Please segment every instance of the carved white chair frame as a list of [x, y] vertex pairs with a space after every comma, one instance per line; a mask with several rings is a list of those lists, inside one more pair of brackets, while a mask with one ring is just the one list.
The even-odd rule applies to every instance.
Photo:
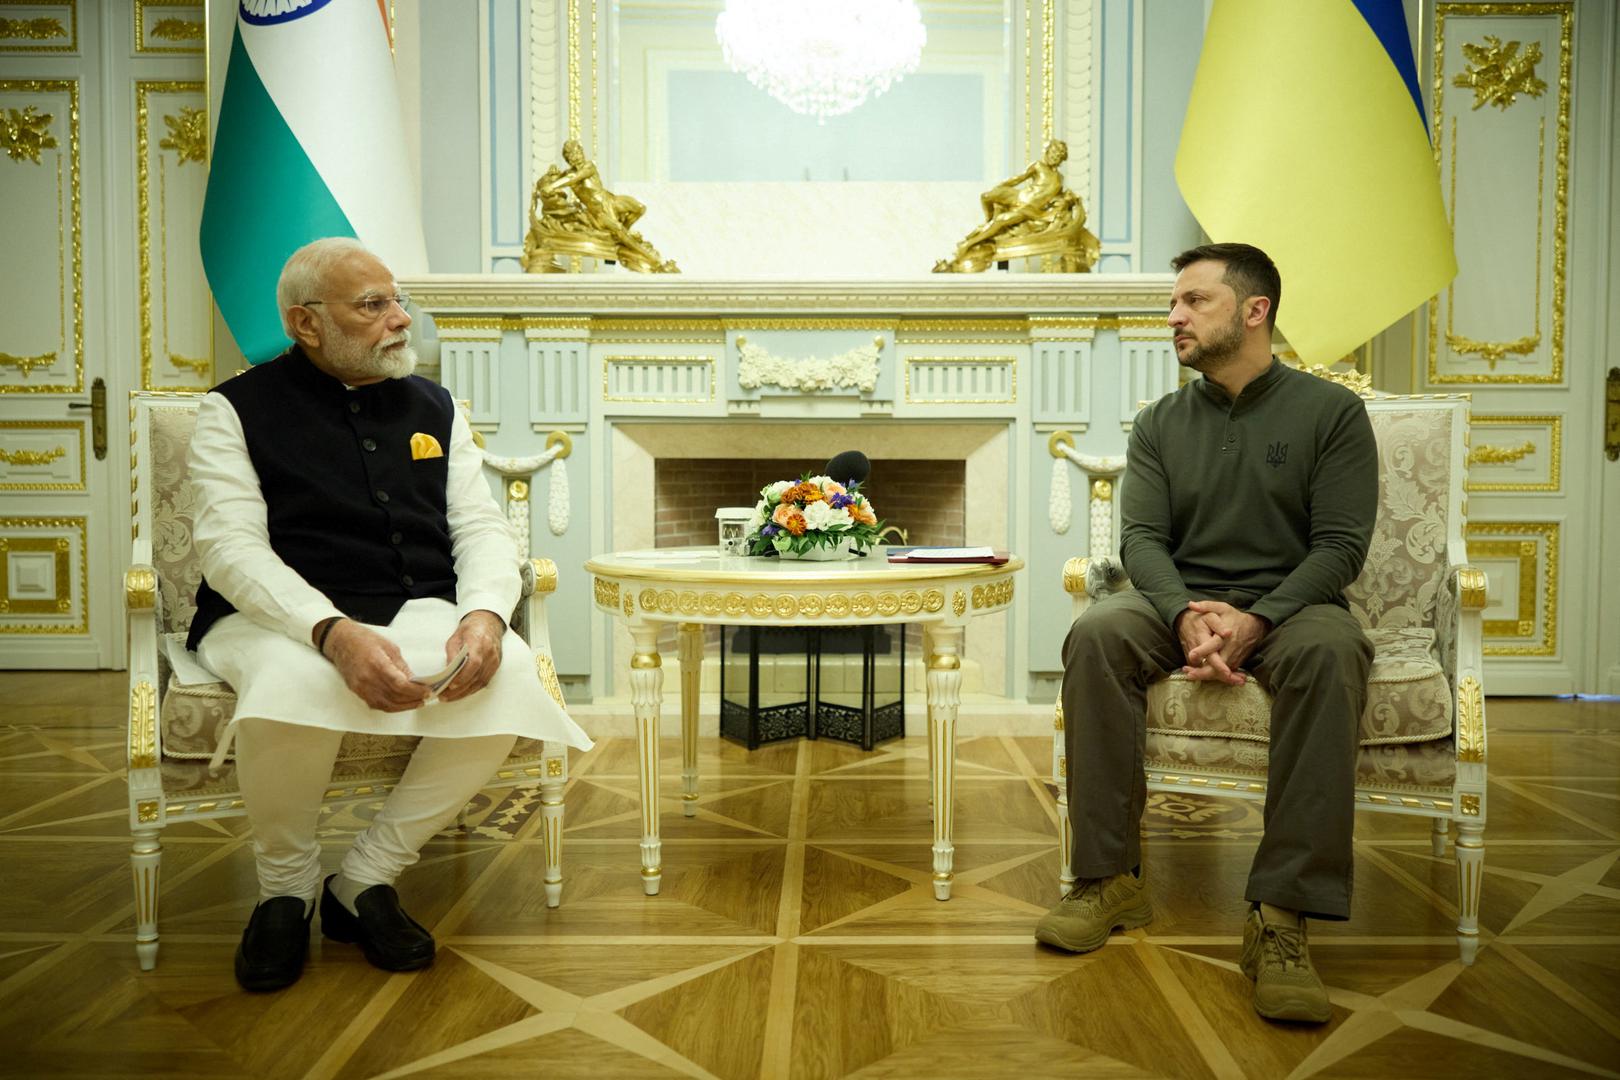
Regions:
[[[128, 744], [129, 821], [133, 839], [131, 858], [136, 910], [135, 946], [141, 970], [155, 967], [159, 941], [157, 922], [162, 850], [158, 835], [171, 821], [217, 819], [245, 815], [242, 795], [229, 784], [199, 795], [166, 792], [162, 772], [163, 752], [160, 713], [167, 688], [160, 675], [159, 651], [162, 634], [159, 577], [153, 558], [154, 516], [159, 504], [154, 492], [152, 426], [156, 410], [197, 410], [200, 394], [140, 391], [131, 394], [132, 556], [124, 575], [129, 671]], [[568, 769], [567, 746], [547, 741], [540, 753], [512, 755], [501, 765], [487, 787], [505, 787], [536, 784], [540, 794], [545, 868], [543, 880], [548, 908], [561, 904], [563, 804]], [[552, 559], [536, 558], [522, 561], [522, 597], [511, 623], [531, 646], [542, 682], [561, 706], [563, 699], [554, 666], [544, 604], [557, 585], [557, 569]], [[334, 782], [323, 795], [323, 806], [382, 798], [398, 783], [398, 774], [355, 782]]]
[[[1478, 914], [1482, 887], [1486, 812], [1486, 733], [1482, 668], [1483, 610], [1487, 601], [1485, 572], [1468, 564], [1464, 532], [1468, 414], [1468, 395], [1368, 395], [1368, 409], [1441, 408], [1454, 410], [1449, 451], [1449, 485], [1445, 545], [1447, 604], [1436, 604], [1437, 623], [1448, 609], [1454, 613], [1455, 662], [1445, 672], [1450, 686], [1455, 770], [1449, 791], [1356, 784], [1355, 809], [1427, 818], [1432, 821], [1432, 849], [1436, 858], [1443, 857], [1452, 824], [1457, 830], [1455, 847], [1458, 885], [1458, 942], [1463, 963], [1472, 964], [1479, 946]], [[1145, 771], [1150, 792], [1198, 792], [1263, 801], [1266, 790], [1265, 776], [1156, 766], [1150, 756]], [[1070, 863], [1073, 835], [1068, 808], [1063, 709], [1060, 701], [1055, 710], [1052, 775], [1057, 795], [1061, 867], [1059, 891], [1066, 894], [1074, 880]], [[1071, 558], [1063, 569], [1063, 588], [1073, 596], [1073, 615], [1077, 619], [1093, 600], [1114, 590], [1090, 558]], [[1111, 531], [1101, 551], [1113, 551]], [[1122, 568], [1112, 580], [1123, 580]]]

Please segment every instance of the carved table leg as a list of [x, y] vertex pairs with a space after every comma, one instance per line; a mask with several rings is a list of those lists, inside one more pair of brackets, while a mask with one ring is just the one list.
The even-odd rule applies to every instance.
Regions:
[[954, 845], [952, 840], [954, 776], [954, 742], [961, 683], [960, 655], [964, 634], [963, 627], [930, 625], [925, 628], [925, 653], [928, 658], [927, 701], [934, 831], [933, 856], [933, 883], [936, 900], [950, 899], [953, 876]]
[[630, 627], [635, 650], [631, 660], [630, 684], [637, 731], [643, 835], [640, 843], [644, 892], [649, 896], [658, 894], [661, 884], [661, 844], [659, 833], [660, 758], [659, 754], [660, 708], [663, 674], [657, 641], [659, 626], [654, 623], [636, 623]]
[[701, 671], [704, 649], [703, 628], [700, 624], [684, 623], [680, 625], [679, 653], [681, 669], [682, 806], [684, 817], [695, 817], [696, 811], [698, 770], [697, 765], [697, 744], [700, 709]]

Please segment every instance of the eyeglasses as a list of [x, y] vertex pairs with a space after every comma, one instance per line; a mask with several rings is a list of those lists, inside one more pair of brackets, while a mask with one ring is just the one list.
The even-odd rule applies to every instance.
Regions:
[[371, 297], [358, 300], [345, 301], [331, 300], [316, 300], [306, 301], [299, 305], [308, 307], [326, 304], [346, 304], [358, 311], [371, 321], [375, 321], [383, 317], [390, 309], [391, 305], [398, 304], [403, 311], [411, 301], [410, 295], [402, 292], [389, 296]]

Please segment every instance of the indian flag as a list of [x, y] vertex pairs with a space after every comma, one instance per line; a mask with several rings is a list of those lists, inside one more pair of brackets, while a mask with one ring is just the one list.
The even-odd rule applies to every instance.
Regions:
[[287, 346], [275, 300], [275, 285], [285, 259], [304, 243], [326, 236], [352, 236], [368, 246], [400, 277], [428, 269], [416, 183], [407, 157], [384, 0], [239, 0], [211, 161], [200, 231], [201, 258], [216, 301], [242, 353], [254, 364], [270, 359]]

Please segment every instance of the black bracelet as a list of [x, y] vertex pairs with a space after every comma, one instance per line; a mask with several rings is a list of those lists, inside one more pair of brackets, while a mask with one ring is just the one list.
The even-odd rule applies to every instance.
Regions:
[[328, 620], [320, 631], [316, 641], [316, 650], [324, 656], [324, 648], [326, 641], [333, 629], [339, 622], [343, 621], [343, 617], [335, 617]]

